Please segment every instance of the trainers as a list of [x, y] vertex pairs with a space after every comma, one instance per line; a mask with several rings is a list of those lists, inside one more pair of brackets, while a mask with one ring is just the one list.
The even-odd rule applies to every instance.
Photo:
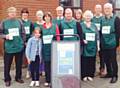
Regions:
[[38, 87], [40, 86], [39, 81], [35, 81], [35, 86]]
[[44, 86], [47, 87], [49, 86], [49, 83], [45, 82], [47, 83], [44, 83]]
[[85, 77], [84, 76], [83, 81], [87, 81], [87, 77]]
[[89, 81], [93, 81], [93, 78], [91, 77], [87, 77]]
[[27, 71], [26, 76], [27, 79], [30, 78], [30, 73], [31, 72]]
[[30, 85], [28, 86], [33, 87], [34, 86], [35, 82], [36, 81], [31, 81]]

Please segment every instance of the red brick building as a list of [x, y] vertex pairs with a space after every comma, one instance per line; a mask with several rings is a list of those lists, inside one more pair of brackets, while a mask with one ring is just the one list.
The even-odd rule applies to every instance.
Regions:
[[[70, 7], [74, 9], [79, 8], [81, 8], [83, 11], [87, 9], [92, 10], [94, 10], [94, 6], [97, 4], [101, 4], [102, 5], [107, 2], [110, 2], [114, 4], [112, 5], [114, 5], [117, 12], [119, 15], [120, 1], [118, 0], [113, 1], [115, 0], [0, 0], [0, 20], [4, 19], [7, 15], [6, 13], [6, 9], [11, 6], [13, 6], [17, 8], [18, 13], [18, 17], [20, 17], [20, 12], [22, 8], [27, 7], [29, 9], [30, 13], [30, 19], [34, 21], [35, 19], [35, 15], [36, 11], [42, 9], [40, 10], [46, 11], [50, 11], [53, 15], [54, 18], [56, 14], [55, 13], [55, 9], [58, 5], [62, 5], [66, 7]], [[2, 41], [0, 40], [0, 57], [2, 54], [2, 43], [1, 43]]]

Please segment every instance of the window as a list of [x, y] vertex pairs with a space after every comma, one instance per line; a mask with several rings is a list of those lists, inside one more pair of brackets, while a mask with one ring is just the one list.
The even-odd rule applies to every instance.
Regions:
[[61, 6], [69, 6], [76, 7], [80, 7], [80, 0], [59, 0]]

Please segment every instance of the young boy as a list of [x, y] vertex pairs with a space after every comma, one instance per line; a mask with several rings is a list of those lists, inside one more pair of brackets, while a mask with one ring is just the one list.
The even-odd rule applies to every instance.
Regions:
[[42, 44], [40, 36], [41, 36], [41, 31], [39, 27], [36, 27], [33, 33], [33, 37], [31, 37], [28, 41], [26, 48], [26, 55], [28, 62], [29, 65], [30, 63], [30, 69], [32, 80], [29, 86], [31, 86], [31, 87], [35, 85], [35, 86], [39, 86], [39, 68], [41, 57], [41, 49], [42, 45], [41, 47]]

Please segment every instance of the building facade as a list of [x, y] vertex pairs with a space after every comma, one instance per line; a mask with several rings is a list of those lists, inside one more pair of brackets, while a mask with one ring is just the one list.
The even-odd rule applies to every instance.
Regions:
[[[35, 15], [37, 10], [43, 10], [44, 12], [46, 11], [50, 11], [53, 15], [54, 18], [56, 16], [55, 9], [58, 5], [61, 5], [66, 8], [69, 7], [73, 9], [76, 9], [81, 8], [84, 12], [87, 9], [94, 11], [94, 7], [96, 4], [100, 4], [102, 5], [107, 2], [109, 2], [113, 4], [114, 6], [115, 11], [119, 16], [120, 10], [120, 1], [118, 0], [0, 0], [0, 20], [4, 20], [2, 19], [6, 18], [7, 15], [6, 10], [8, 7], [13, 6], [17, 8], [17, 12], [18, 12], [17, 16], [20, 17], [20, 12], [22, 8], [28, 8], [30, 12], [30, 18], [33, 22], [34, 21], [36, 20]], [[3, 44], [2, 46], [3, 40], [0, 39], [0, 56], [2, 56], [3, 52]]]

